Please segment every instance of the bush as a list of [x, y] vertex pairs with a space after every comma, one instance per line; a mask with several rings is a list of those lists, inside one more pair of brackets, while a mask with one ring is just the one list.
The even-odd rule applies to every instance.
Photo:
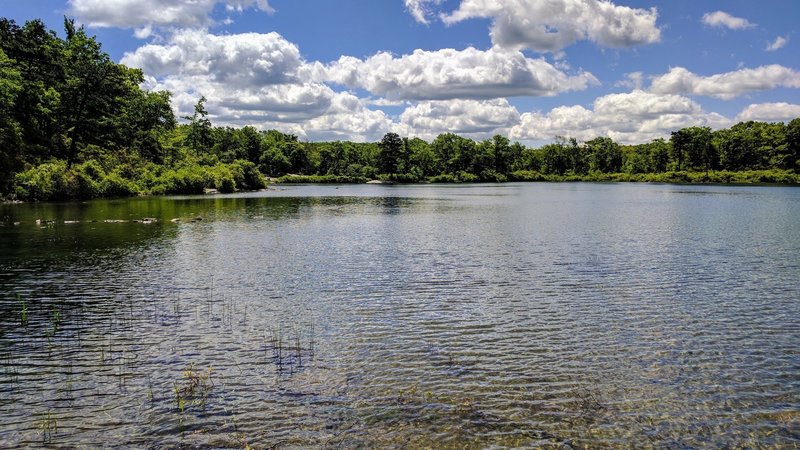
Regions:
[[73, 167], [75, 182], [73, 187], [74, 191], [67, 193], [68, 197], [73, 198], [90, 199], [102, 196], [102, 192], [101, 183], [106, 176], [105, 171], [98, 162], [92, 160]]
[[214, 182], [209, 186], [207, 185], [204, 187], [212, 187], [222, 193], [233, 193], [236, 189], [236, 182], [233, 174], [227, 165], [222, 164], [210, 168], [210, 172]]
[[530, 182], [539, 181], [546, 181], [546, 179], [540, 172], [536, 171], [522, 170], [517, 171], [513, 172], [509, 175], [509, 179], [513, 181], [526, 181]]
[[284, 175], [277, 180], [278, 183], [285, 183], [289, 184], [294, 183], [366, 183], [369, 179], [363, 177], [339, 176], [335, 175]]
[[266, 188], [266, 183], [264, 177], [253, 162], [243, 160], [236, 160], [231, 165], [236, 178], [237, 188], [245, 190], [256, 190]]
[[205, 168], [198, 166], [189, 166], [176, 170], [170, 170], [164, 171], [158, 179], [156, 185], [151, 189], [151, 193], [156, 195], [173, 194], [202, 194], [207, 184], [214, 183], [208, 181], [209, 176]]
[[399, 183], [415, 183], [421, 181], [421, 176], [414, 173], [394, 173], [392, 174], [379, 174], [377, 177], [378, 180], [385, 181], [393, 181]]
[[430, 177], [427, 180], [431, 183], [457, 183], [461, 181], [455, 175], [451, 174], [442, 174]]
[[479, 180], [478, 176], [474, 175], [474, 174], [463, 171], [459, 171], [456, 175], [458, 181], [463, 182], [475, 182], [479, 181]]
[[[492, 169], [488, 169], [481, 172], [479, 178], [481, 181], [502, 183], [507, 181], [508, 179], [505, 175], [498, 172]], [[463, 172], [459, 172], [459, 178], [463, 177], [462, 176]], [[462, 179], [462, 181], [467, 181], [469, 180]], [[479, 177], [475, 177], [476, 180]], [[467, 174], [474, 176], [472, 174]]]
[[358, 176], [367, 180], [371, 179], [375, 179], [378, 173], [378, 168], [371, 166], [367, 165], [361, 167]]
[[102, 181], [99, 186], [99, 194], [103, 197], [124, 197], [138, 195], [139, 191], [132, 182], [122, 177], [116, 172], [107, 175]]
[[65, 161], [58, 160], [51, 162], [42, 164], [17, 174], [14, 178], [15, 192], [18, 199], [25, 200], [43, 201], [50, 200], [57, 200], [69, 198], [68, 192], [72, 191], [76, 191], [74, 176], [69, 172]]

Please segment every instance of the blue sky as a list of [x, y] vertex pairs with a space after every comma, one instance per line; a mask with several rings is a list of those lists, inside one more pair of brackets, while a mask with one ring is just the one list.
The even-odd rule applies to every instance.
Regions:
[[453, 132], [481, 140], [499, 132], [526, 143], [542, 143], [564, 134], [583, 140], [603, 135], [624, 143], [645, 142], [685, 126], [727, 127], [741, 120], [785, 121], [800, 116], [800, 71], [798, 55], [800, 4], [797, 0], [656, 1], [638, 0], [288, 0], [105, 0], [29, 1], [4, 0], [3, 15], [21, 22], [38, 17], [59, 31], [65, 14], [86, 25], [115, 60], [144, 70], [147, 89], [170, 90], [177, 113], [185, 116], [202, 94], [215, 125], [250, 126], [294, 133], [307, 140], [349, 139], [359, 141], [376, 140], [389, 131], [430, 140], [441, 132]]

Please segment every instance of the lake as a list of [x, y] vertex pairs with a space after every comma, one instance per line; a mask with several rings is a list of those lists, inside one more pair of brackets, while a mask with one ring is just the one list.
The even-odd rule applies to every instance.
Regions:
[[77, 203], [0, 205], [0, 447], [112, 447], [319, 448], [520, 447], [797, 448], [800, 435], [800, 188], [577, 183], [571, 184], [279, 186], [263, 192], [210, 196], [163, 197]]

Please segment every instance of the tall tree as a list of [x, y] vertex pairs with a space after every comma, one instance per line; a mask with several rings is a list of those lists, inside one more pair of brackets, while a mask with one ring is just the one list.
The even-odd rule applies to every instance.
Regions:
[[14, 154], [16, 148], [17, 150], [22, 142], [20, 127], [14, 116], [13, 111], [17, 97], [22, 91], [23, 81], [19, 71], [14, 68], [11, 61], [0, 48], [0, 192], [7, 192], [12, 173], [19, 167], [18, 155]]
[[605, 173], [612, 173], [619, 172], [622, 166], [622, 153], [618, 144], [608, 137], [598, 137], [585, 143], [588, 160], [589, 170], [593, 171], [597, 171]]
[[124, 146], [129, 146], [139, 151], [140, 155], [146, 159], [158, 163], [164, 163], [164, 151], [161, 143], [165, 133], [173, 129], [176, 125], [176, 120], [170, 102], [170, 93], [166, 91], [150, 92], [141, 90], [134, 92], [117, 120], [116, 129], [118, 134], [117, 142]]
[[115, 123], [115, 116], [123, 110], [126, 104], [139, 90], [138, 86], [144, 79], [141, 71], [116, 64], [110, 59], [109, 55], [102, 51], [101, 46], [94, 37], [89, 37], [83, 27], [75, 29], [74, 22], [65, 19], [65, 28], [67, 32], [66, 46], [64, 53], [65, 84], [62, 90], [59, 112], [61, 128], [62, 154], [69, 164], [75, 162], [79, 148], [86, 144], [103, 144], [116, 134]]
[[787, 167], [797, 171], [800, 170], [800, 118], [796, 118], [787, 124], [786, 133], [787, 157]]
[[662, 138], [652, 140], [652, 142], [648, 144], [648, 170], [652, 172], [659, 173], [665, 172], [667, 170], [671, 148], [669, 143]]
[[675, 169], [679, 171], [683, 170], [683, 165], [685, 157], [686, 148], [688, 147], [690, 138], [689, 134], [680, 130], [671, 133], [670, 143], [672, 152], [671, 157], [675, 164]]
[[408, 146], [411, 151], [411, 162], [412, 166], [418, 168], [421, 172], [422, 176], [429, 176], [436, 175], [436, 157], [430, 145], [425, 141], [417, 137], [408, 140]]
[[205, 107], [206, 97], [202, 96], [195, 105], [193, 115], [184, 117], [185, 119], [189, 120], [189, 131], [186, 142], [188, 146], [198, 153], [204, 153], [210, 150], [213, 142], [212, 137], [212, 127], [211, 122], [208, 118], [208, 112]]
[[341, 175], [345, 173], [348, 163], [347, 157], [343, 143], [337, 140], [336, 142], [324, 144], [321, 148], [319, 153], [320, 157], [320, 163], [319, 170], [321, 174]]
[[509, 139], [496, 133], [492, 138], [492, 146], [493, 168], [495, 172], [502, 174], [507, 173], [509, 168], [511, 165], [511, 152]]
[[716, 167], [719, 160], [716, 147], [712, 143], [712, 135], [710, 127], [688, 127], [672, 133], [672, 139], [673, 151], [678, 157], [678, 169], [680, 170], [683, 157], [685, 154], [686, 161], [691, 169], [704, 169], [708, 171]]
[[378, 167], [381, 173], [388, 174], [392, 174], [397, 173], [398, 164], [401, 159], [403, 150], [403, 142], [397, 133], [386, 133], [379, 144], [380, 148]]
[[64, 43], [39, 20], [28, 21], [21, 28], [12, 20], [1, 18], [0, 23], [0, 47], [5, 53], [11, 66], [19, 73], [22, 79], [22, 89], [17, 95], [10, 113], [19, 125], [22, 140], [22, 144], [18, 150], [21, 157], [27, 160], [47, 159], [57, 146], [58, 129], [60, 118], [58, 113], [64, 81]]
[[455, 134], [451, 133], [444, 133], [437, 136], [431, 144], [432, 149], [438, 162], [438, 173], [454, 173], [454, 164], [457, 151], [457, 141], [460, 137]]

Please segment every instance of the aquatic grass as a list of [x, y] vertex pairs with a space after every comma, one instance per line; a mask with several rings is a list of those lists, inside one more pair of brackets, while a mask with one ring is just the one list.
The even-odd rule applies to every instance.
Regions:
[[151, 378], [149, 374], [148, 373], [146, 377], [147, 381], [147, 397], [148, 401], [152, 402], [154, 401], [154, 397]]
[[53, 334], [57, 333], [60, 328], [61, 324], [61, 311], [55, 308], [53, 309], [52, 320]]
[[282, 330], [279, 328], [277, 331], [271, 328], [270, 329], [270, 347], [272, 351], [272, 360], [276, 362], [280, 369], [282, 365], [283, 361], [283, 356], [282, 352], [283, 348], [283, 341]]
[[26, 300], [18, 293], [16, 293], [16, 298], [17, 302], [20, 306], [20, 320], [21, 326], [25, 327], [28, 325], [29, 319], [28, 312], [28, 308]]
[[597, 419], [598, 415], [607, 409], [605, 405], [597, 393], [591, 391], [585, 387], [577, 387], [574, 392], [574, 397], [572, 401], [575, 411], [577, 415], [576, 419], [580, 422], [585, 421], [591, 422]]
[[177, 407], [182, 414], [185, 411], [187, 404], [203, 407], [204, 409], [208, 397], [214, 385], [214, 383], [211, 377], [212, 371], [212, 367], [208, 367], [205, 371], [196, 369], [193, 362], [187, 369], [183, 371], [180, 383], [176, 382], [173, 383], [173, 389], [175, 394]]
[[302, 369], [308, 360], [313, 360], [315, 349], [313, 321], [309, 325], [309, 332], [304, 333], [299, 323], [286, 326], [281, 322], [277, 327], [271, 327], [264, 333], [265, 357], [278, 368], [278, 373], [282, 374], [286, 372], [290, 375]]
[[58, 433], [58, 420], [56, 416], [51, 412], [53, 411], [48, 410], [47, 414], [43, 414], [38, 422], [37, 428], [38, 428], [43, 438], [43, 442], [50, 442], [52, 439], [54, 434]]
[[47, 344], [48, 356], [50, 358], [52, 358], [52, 351], [55, 345], [53, 340], [55, 333], [53, 329], [46, 329], [45, 332], [45, 336]]
[[175, 391], [176, 401], [177, 407], [180, 413], [183, 413], [185, 410], [185, 405], [186, 401], [184, 396], [181, 393], [181, 391], [177, 383], [173, 383], [174, 393]]
[[295, 332], [295, 349], [294, 347], [295, 352], [298, 362], [299, 367], [302, 367], [302, 355], [300, 341], [300, 337], [299, 333], [296, 329]]

